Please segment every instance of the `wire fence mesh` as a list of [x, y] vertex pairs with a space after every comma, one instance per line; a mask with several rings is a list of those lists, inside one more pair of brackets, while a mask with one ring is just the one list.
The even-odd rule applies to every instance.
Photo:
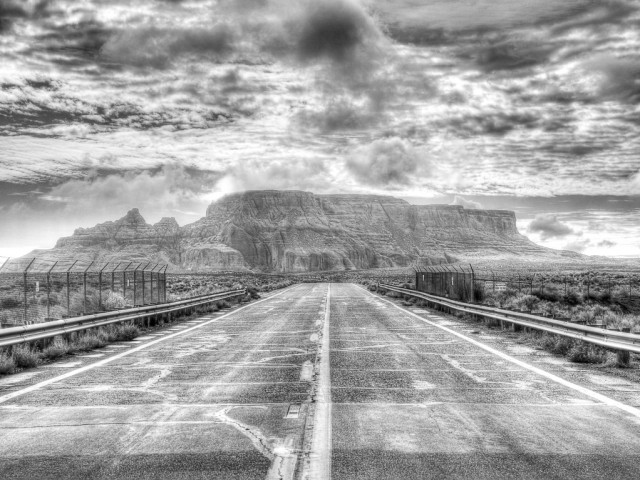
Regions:
[[146, 263], [126, 262], [99, 263], [68, 260], [55, 261], [36, 258], [9, 259], [0, 257], [0, 326], [5, 327], [24, 325], [148, 304], [161, 303], [166, 301], [166, 265]]
[[608, 301], [615, 299], [619, 302], [640, 302], [640, 273], [629, 272], [621, 273], [610, 271], [576, 271], [568, 273], [546, 272], [505, 272], [471, 266], [451, 265], [439, 265], [416, 269], [416, 289], [423, 292], [469, 302], [480, 301], [488, 294], [493, 294], [505, 291], [516, 291], [520, 293], [552, 298], [565, 298], [577, 297], [599, 301]]

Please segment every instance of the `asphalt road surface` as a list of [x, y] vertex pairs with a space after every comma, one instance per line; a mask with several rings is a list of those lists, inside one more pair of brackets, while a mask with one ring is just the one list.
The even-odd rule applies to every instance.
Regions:
[[133, 343], [120, 344], [0, 380], [0, 478], [75, 478], [364, 479], [565, 479], [640, 478], [640, 412], [519, 362], [437, 323], [441, 317], [433, 313], [416, 316], [354, 285], [342, 284], [298, 285], [229, 313], [221, 312], [176, 325]]

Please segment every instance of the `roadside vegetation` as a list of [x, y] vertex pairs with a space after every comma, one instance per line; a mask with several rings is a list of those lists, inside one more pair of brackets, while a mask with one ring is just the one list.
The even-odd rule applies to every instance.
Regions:
[[[563, 357], [572, 362], [578, 363], [595, 364], [607, 367], [614, 367], [618, 366], [616, 354], [606, 349], [583, 341], [549, 333], [532, 330], [528, 331], [524, 330], [517, 332], [508, 331], [510, 336], [515, 336], [516, 342], [539, 350], [543, 350]], [[621, 315], [613, 314], [610, 310], [604, 309], [604, 317], [610, 324], [611, 328], [622, 328], [629, 325], [638, 325], [638, 317], [631, 315]], [[427, 302], [418, 298], [389, 291], [378, 291], [378, 294], [397, 300], [405, 307], [427, 307]], [[532, 298], [521, 299], [525, 306], [533, 311], [543, 300], [535, 296], [528, 296]], [[488, 319], [482, 322], [490, 329], [502, 329], [500, 321]], [[587, 305], [582, 309], [578, 309], [584, 317], [593, 318], [594, 306]], [[466, 321], [475, 322], [469, 314], [459, 312], [456, 317]], [[632, 365], [637, 365], [640, 360], [640, 355], [632, 354]], [[508, 299], [514, 297], [505, 292], [500, 292]], [[369, 291], [377, 291], [373, 284], [369, 286]]]
[[[0, 375], [6, 375], [16, 373], [58, 360], [86, 352], [101, 349], [112, 343], [131, 341], [143, 334], [163, 328], [164, 324], [145, 328], [145, 327], [131, 323], [123, 323], [88, 329], [83, 332], [78, 332], [56, 337], [47, 342], [38, 341], [27, 344], [16, 345], [11, 348], [0, 349]], [[185, 321], [206, 313], [214, 312], [231, 308], [235, 304], [243, 304], [260, 297], [257, 290], [253, 287], [248, 287], [247, 294], [228, 300], [220, 300], [204, 308], [200, 308], [196, 313], [174, 318], [173, 321]]]

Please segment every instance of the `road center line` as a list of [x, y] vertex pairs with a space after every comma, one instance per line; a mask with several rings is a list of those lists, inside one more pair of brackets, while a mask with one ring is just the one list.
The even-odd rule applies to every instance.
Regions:
[[312, 449], [310, 459], [310, 475], [311, 479], [326, 480], [331, 480], [332, 422], [330, 363], [330, 304], [331, 284], [328, 284], [322, 337], [319, 380], [312, 441]]
[[601, 394], [566, 380], [553, 374], [522, 361], [455, 331], [426, 319], [410, 311], [404, 309], [392, 302], [388, 300], [377, 297], [367, 290], [357, 285], [355, 285], [381, 302], [385, 302], [393, 306], [399, 310], [424, 322], [458, 337], [491, 353], [501, 358], [533, 372], [566, 387], [574, 390], [599, 401], [606, 405], [618, 408], [634, 416], [640, 418], [640, 409], [630, 406]]
[[118, 354], [77, 369], [30, 386], [23, 389], [15, 391], [0, 397], [0, 404], [22, 395], [38, 390], [46, 386], [85, 372], [112, 362], [116, 360], [154, 345], [206, 326], [226, 317], [263, 302], [271, 299], [284, 293], [297, 285], [293, 285], [286, 288], [280, 292], [258, 301], [247, 305], [211, 320], [199, 324], [162, 337]]

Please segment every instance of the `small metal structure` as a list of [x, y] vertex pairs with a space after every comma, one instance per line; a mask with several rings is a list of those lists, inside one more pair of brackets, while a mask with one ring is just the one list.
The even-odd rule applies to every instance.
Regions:
[[438, 266], [421, 267], [421, 269], [415, 269], [416, 281], [416, 290], [426, 293], [467, 302], [474, 302], [474, 274], [473, 269], [458, 265], [436, 265]]

